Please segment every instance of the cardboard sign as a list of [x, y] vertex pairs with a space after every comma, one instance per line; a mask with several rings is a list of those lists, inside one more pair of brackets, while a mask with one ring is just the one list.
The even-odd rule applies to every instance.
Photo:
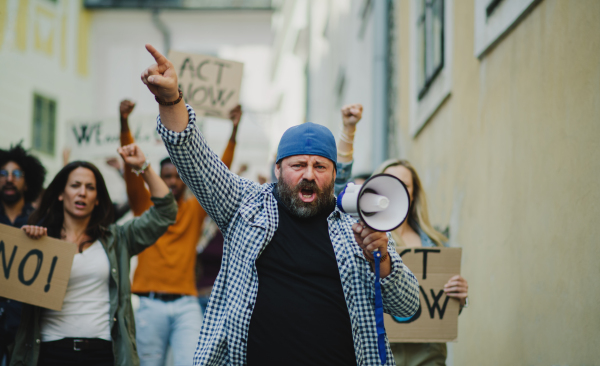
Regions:
[[0, 296], [38, 306], [60, 311], [62, 306], [70, 275], [73, 260], [78, 248], [73, 244], [47, 237], [36, 240], [28, 238], [22, 230], [6, 225], [0, 224], [0, 257], [2, 269], [0, 276]]
[[170, 51], [168, 59], [173, 63], [178, 76], [179, 86], [183, 93], [185, 101], [189, 104], [198, 112], [204, 112], [205, 115], [228, 119], [230, 110], [238, 104], [243, 72], [243, 63], [227, 60], [205, 55], [188, 54], [174, 51]]
[[[119, 116], [103, 119], [81, 119], [72, 121], [67, 124], [67, 129], [66, 144], [71, 150], [71, 156], [76, 160], [83, 159], [104, 158], [118, 155], [117, 149], [120, 145], [120, 129]], [[134, 115], [129, 117], [129, 123], [132, 135], [137, 143], [147, 156], [160, 153], [161, 156], [167, 154], [163, 143], [156, 130], [156, 123], [151, 123], [156, 120], [156, 115]]]
[[398, 343], [447, 342], [456, 340], [458, 335], [458, 323], [459, 301], [444, 294], [443, 287], [451, 277], [460, 274], [462, 248], [401, 248], [397, 249], [402, 258], [404, 263], [413, 273], [419, 282], [421, 303], [416, 315], [409, 319], [398, 319], [384, 313], [385, 327], [389, 341]]

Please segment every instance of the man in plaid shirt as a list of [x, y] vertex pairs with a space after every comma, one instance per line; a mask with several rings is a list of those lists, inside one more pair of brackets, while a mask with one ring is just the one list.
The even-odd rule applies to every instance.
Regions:
[[[145, 46], [157, 62], [142, 73], [141, 79], [155, 96], [159, 106], [158, 130], [181, 177], [223, 233], [225, 240], [222, 266], [213, 288], [194, 358], [194, 365], [379, 365], [374, 297], [373, 251], [377, 249], [382, 255], [380, 274], [384, 311], [395, 316], [410, 317], [418, 310], [419, 294], [417, 279], [404, 264], [385, 233], [372, 231], [336, 208], [333, 190], [336, 173], [336, 148], [334, 136], [325, 127], [309, 123], [290, 128], [283, 136], [279, 146], [276, 170], [278, 183], [260, 185], [231, 173], [210, 148], [196, 127], [194, 110], [182, 103], [175, 70], [170, 62], [151, 46]], [[394, 365], [392, 353], [386, 340], [387, 365]]]

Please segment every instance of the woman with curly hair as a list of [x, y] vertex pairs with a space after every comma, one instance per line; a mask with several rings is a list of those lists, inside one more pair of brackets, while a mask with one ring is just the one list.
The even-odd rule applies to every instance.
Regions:
[[134, 143], [119, 149], [121, 156], [137, 173], [141, 174], [149, 188], [154, 205], [141, 216], [130, 221], [121, 226], [113, 224], [113, 206], [102, 175], [92, 163], [77, 161], [67, 164], [56, 176], [45, 191], [39, 207], [30, 218], [29, 225], [22, 227], [26, 234], [33, 239], [47, 235], [64, 240], [77, 246], [79, 252], [74, 258], [69, 281], [61, 312], [30, 305], [24, 305], [21, 323], [15, 342], [15, 348], [10, 365], [85, 365], [90, 366], [139, 365], [135, 341], [135, 327], [130, 295], [129, 268], [130, 258], [154, 243], [175, 222], [177, 206], [173, 196], [164, 182], [148, 164], [143, 153]]

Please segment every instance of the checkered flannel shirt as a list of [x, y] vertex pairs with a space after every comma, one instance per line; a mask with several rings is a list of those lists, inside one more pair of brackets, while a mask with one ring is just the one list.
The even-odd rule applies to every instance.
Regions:
[[[225, 239], [221, 270], [215, 282], [203, 323], [194, 359], [194, 365], [246, 365], [247, 337], [251, 316], [256, 299], [259, 284], [255, 261], [271, 240], [278, 226], [278, 212], [277, 203], [272, 193], [274, 184], [259, 184], [231, 173], [207, 144], [195, 125], [196, 116], [192, 108], [188, 105], [189, 122], [185, 130], [178, 133], [166, 129], [158, 117], [157, 128], [181, 177], [222, 232]], [[328, 218], [329, 232], [336, 258], [344, 295], [350, 317], [357, 365], [381, 365], [378, 354], [376, 324], [374, 305], [374, 275], [354, 237], [351, 226], [357, 221], [337, 208]], [[390, 241], [388, 245], [392, 267], [392, 273], [381, 281], [384, 312], [401, 317], [413, 316], [419, 305], [419, 292], [417, 280], [410, 270], [405, 266]], [[394, 365], [394, 359], [387, 341], [387, 365]]]

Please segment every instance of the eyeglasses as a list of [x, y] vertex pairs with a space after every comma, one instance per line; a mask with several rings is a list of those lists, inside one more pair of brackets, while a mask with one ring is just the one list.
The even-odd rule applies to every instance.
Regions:
[[12, 173], [13, 178], [16, 179], [20, 179], [24, 177], [24, 172], [21, 170], [16, 169], [11, 171], [10, 171], [3, 169], [4, 170], [0, 170], [0, 178], [8, 178]]

